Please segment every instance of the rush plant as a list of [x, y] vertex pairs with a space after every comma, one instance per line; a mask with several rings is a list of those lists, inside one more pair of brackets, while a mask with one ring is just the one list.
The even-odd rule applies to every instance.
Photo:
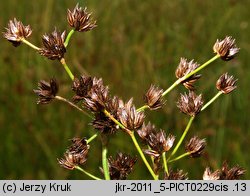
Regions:
[[[38, 97], [37, 104], [49, 104], [53, 101], [60, 101], [65, 103], [80, 111], [84, 115], [88, 116], [96, 132], [91, 138], [75, 138], [71, 139], [72, 144], [67, 149], [63, 157], [58, 159], [58, 163], [63, 167], [69, 170], [79, 170], [93, 179], [99, 180], [103, 179], [107, 180], [112, 179], [126, 179], [131, 172], [139, 157], [145, 165], [153, 180], [164, 179], [170, 179], [175, 180], [188, 179], [187, 174], [181, 170], [173, 171], [171, 168], [174, 163], [181, 160], [185, 162], [184, 157], [198, 158], [202, 155], [206, 145], [206, 139], [200, 138], [195, 135], [184, 145], [183, 143], [187, 135], [190, 131], [192, 124], [199, 115], [218, 98], [228, 94], [235, 90], [237, 80], [232, 76], [227, 73], [222, 74], [215, 85], [219, 92], [207, 102], [204, 102], [202, 94], [196, 94], [195, 82], [201, 78], [200, 72], [215, 61], [220, 59], [224, 61], [229, 61], [234, 58], [239, 51], [234, 39], [230, 36], [226, 36], [224, 39], [216, 41], [213, 47], [214, 56], [203, 64], [181, 57], [175, 73], [177, 79], [167, 89], [163, 89], [156, 85], [151, 85], [144, 95], [144, 105], [137, 109], [133, 103], [133, 98], [126, 102], [116, 96], [112, 96], [109, 92], [109, 87], [104, 84], [102, 78], [86, 75], [75, 76], [68, 65], [65, 56], [69, 44], [72, 36], [77, 32], [83, 32], [90, 31], [97, 27], [96, 22], [86, 8], [81, 7], [77, 4], [73, 10], [68, 9], [67, 18], [68, 24], [72, 28], [68, 33], [59, 31], [57, 28], [51, 33], [42, 35], [42, 46], [38, 47], [27, 40], [33, 34], [30, 25], [25, 26], [22, 22], [16, 19], [10, 20], [3, 36], [16, 47], [25, 44], [32, 48], [39, 54], [51, 60], [58, 61], [65, 70], [72, 82], [71, 87], [74, 95], [71, 99], [67, 99], [59, 95], [59, 85], [54, 77], [49, 81], [40, 80], [36, 90], [34, 90]], [[188, 92], [181, 94], [177, 102], [177, 106], [182, 113], [189, 116], [189, 120], [180, 138], [176, 138], [173, 133], [167, 133], [163, 129], [158, 130], [152, 122], [145, 122], [145, 110], [157, 110], [166, 106], [165, 97], [179, 85], [184, 85]], [[116, 156], [109, 156], [108, 152], [109, 146], [109, 142], [118, 131], [122, 131], [131, 141], [138, 153], [138, 157], [134, 157], [125, 153], [118, 152]], [[101, 137], [102, 147], [102, 164], [99, 177], [93, 175], [84, 168], [92, 141], [98, 137]], [[204, 168], [203, 180], [234, 179], [238, 179], [246, 172], [243, 168], [237, 165], [230, 168], [225, 161], [222, 168], [212, 172], [209, 167]], [[186, 152], [183, 154], [177, 154], [181, 146], [184, 146]]]

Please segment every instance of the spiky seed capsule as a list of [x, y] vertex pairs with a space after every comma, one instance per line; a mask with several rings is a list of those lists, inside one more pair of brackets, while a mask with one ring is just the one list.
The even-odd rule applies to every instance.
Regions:
[[87, 159], [87, 155], [90, 147], [87, 143], [85, 139], [78, 138], [74, 138], [70, 141], [72, 141], [72, 145], [67, 149], [64, 155], [64, 158], [58, 159], [58, 163], [63, 167], [67, 169], [71, 170], [75, 169], [76, 166], [81, 165], [85, 163]]
[[22, 41], [22, 39], [25, 39], [31, 35], [32, 31], [30, 25], [24, 26], [22, 22], [17, 20], [15, 17], [13, 20], [9, 20], [8, 27], [6, 28], [6, 32], [3, 33], [3, 37], [7, 39], [9, 41], [16, 47], [20, 45]]
[[230, 169], [226, 161], [224, 161], [221, 171], [220, 180], [238, 180], [241, 176], [245, 174], [246, 170], [238, 165], [234, 166], [231, 168]]
[[[175, 72], [176, 77], [180, 79], [187, 75], [199, 67], [199, 64], [193, 61], [192, 59], [189, 63], [186, 58], [182, 58], [181, 57], [180, 62]], [[192, 75], [188, 78], [184, 80], [181, 82], [186, 88], [190, 90], [194, 90], [194, 83], [202, 76], [200, 75], [195, 74], [193, 75]]]
[[234, 58], [237, 53], [238, 53], [240, 49], [236, 46], [235, 39], [234, 40], [231, 36], [227, 36], [222, 40], [217, 40], [213, 47], [214, 53], [217, 53], [223, 60], [228, 61]]
[[196, 158], [194, 157], [199, 157], [202, 153], [206, 145], [206, 140], [204, 139], [200, 139], [196, 136], [194, 136], [194, 138], [193, 136], [185, 146], [186, 153], [187, 152], [189, 152], [191, 157]]
[[143, 112], [137, 112], [135, 107], [132, 102], [133, 102], [133, 99], [131, 99], [123, 106], [125, 107], [120, 108], [118, 112], [118, 116], [120, 121], [126, 128], [130, 130], [134, 130], [139, 129], [142, 125], [144, 121], [145, 116]]
[[186, 180], [188, 179], [187, 174], [188, 173], [184, 173], [183, 170], [179, 170], [179, 169], [175, 172], [172, 170], [169, 171], [169, 174], [164, 173], [166, 174], [165, 175], [164, 180]]
[[91, 13], [88, 13], [86, 7], [84, 8], [78, 6], [78, 3], [73, 10], [74, 11], [72, 11], [68, 9], [67, 19], [70, 26], [74, 28], [76, 32], [77, 31], [82, 32], [91, 30], [97, 26], [96, 23], [96, 21], [92, 21], [91, 17]]
[[89, 76], [81, 76], [79, 79], [75, 77], [73, 82], [72, 89], [75, 93], [75, 94], [72, 99], [74, 102], [78, 102], [89, 96], [89, 92], [91, 91], [93, 84], [93, 79]]
[[39, 52], [41, 55], [46, 57], [51, 60], [55, 60], [57, 59], [59, 60], [63, 58], [65, 53], [66, 53], [66, 49], [64, 45], [65, 35], [65, 31], [62, 33], [61, 33], [55, 29], [51, 34], [47, 34], [43, 35], [42, 39], [43, 45], [44, 47], [39, 50]]
[[209, 167], [207, 167], [204, 172], [203, 176], [203, 180], [219, 180], [220, 176], [220, 172], [221, 171], [217, 170], [214, 172], [213, 173]]
[[203, 105], [202, 95], [201, 94], [198, 96], [192, 91], [190, 91], [189, 94], [181, 94], [181, 96], [177, 103], [177, 107], [181, 110], [180, 111], [188, 115], [193, 116], [197, 115], [200, 111]]
[[162, 98], [163, 90], [164, 89], [160, 89], [160, 88], [153, 85], [151, 85], [149, 89], [145, 95], [144, 96], [144, 100], [147, 105], [148, 105], [151, 110], [155, 110], [160, 108], [162, 107], [164, 103]]
[[220, 76], [221, 77], [217, 80], [216, 84], [216, 88], [220, 91], [225, 94], [227, 94], [231, 92], [237, 88], [236, 84], [237, 80], [238, 79], [234, 79], [234, 77], [227, 74], [229, 73], [224, 73], [224, 74]]
[[115, 160], [111, 155], [108, 160], [109, 164], [109, 168], [110, 176], [112, 180], [125, 180], [127, 177], [132, 171], [135, 164], [137, 160], [135, 157], [131, 157], [131, 156], [124, 153], [118, 152], [115, 158]]
[[32, 90], [38, 95], [38, 99], [37, 104], [47, 104], [51, 102], [53, 100], [57, 93], [59, 88], [57, 83], [55, 79], [51, 79], [50, 82], [45, 82], [47, 81], [41, 80], [38, 84], [38, 89], [36, 90]]

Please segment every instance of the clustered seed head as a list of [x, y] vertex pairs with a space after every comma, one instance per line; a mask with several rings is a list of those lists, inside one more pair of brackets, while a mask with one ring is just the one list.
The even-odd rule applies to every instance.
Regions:
[[[112, 134], [116, 132], [117, 131], [117, 127], [115, 123], [108, 117], [103, 113], [103, 110], [107, 108], [107, 104], [111, 102], [112, 102], [110, 96], [109, 98], [109, 93], [108, 86], [104, 86], [103, 83], [102, 79], [93, 78], [93, 82], [92, 87], [88, 94], [88, 97], [85, 97], [83, 103], [85, 108], [89, 109], [91, 111], [95, 114], [95, 118], [93, 122], [92, 123], [93, 127], [98, 130], [102, 133], [108, 134]], [[110, 113], [114, 116], [113, 117], [117, 119], [117, 111], [113, 112], [115, 113]]]
[[124, 107], [124, 102], [116, 96], [113, 97], [113, 98], [108, 101], [106, 105], [106, 109], [117, 119], [118, 119], [119, 110]]
[[223, 60], [228, 61], [234, 58], [234, 56], [238, 53], [240, 49], [238, 48], [237, 47], [235, 43], [235, 39], [234, 39], [230, 36], [225, 36], [227, 37], [223, 40], [217, 40], [213, 47], [214, 53], [217, 53]]
[[221, 171], [217, 170], [214, 172], [213, 173], [209, 167], [207, 167], [204, 172], [203, 176], [203, 180], [219, 180], [220, 178], [220, 172]]
[[203, 180], [236, 180], [240, 179], [241, 176], [245, 174], [246, 170], [243, 168], [237, 165], [230, 168], [229, 167], [227, 163], [228, 162], [224, 162], [221, 169], [214, 172], [211, 171], [210, 168], [207, 167], [203, 175]]
[[227, 94], [231, 92], [237, 88], [236, 84], [237, 80], [238, 79], [234, 79], [234, 77], [227, 74], [229, 73], [223, 73], [225, 74], [221, 75], [219, 79], [217, 80], [216, 85], [217, 89], [222, 92], [222, 93]]
[[102, 112], [97, 112], [99, 113], [95, 113], [95, 118], [92, 123], [93, 127], [97, 130], [104, 134], [112, 134], [116, 133], [119, 127], [117, 127], [117, 125], [108, 117]]
[[156, 132], [156, 129], [154, 125], [149, 122], [147, 125], [144, 123], [143, 124], [141, 129], [137, 130], [137, 132], [141, 139], [145, 142], [149, 139], [149, 134], [150, 136], [151, 132]]
[[88, 94], [88, 96], [84, 98], [84, 102], [83, 103], [86, 108], [95, 113], [96, 112], [104, 111], [102, 110], [106, 108], [105, 107], [106, 103], [109, 102], [110, 99], [109, 94], [109, 90], [108, 86], [104, 86], [103, 84], [103, 80], [101, 79], [102, 78], [98, 79], [94, 77], [92, 87]]
[[[112, 134], [116, 133], [119, 128], [120, 127], [102, 112], [96, 112], [95, 115], [95, 119], [92, 123], [93, 126], [102, 133], [108, 134]], [[115, 96], [114, 97], [109, 99], [107, 103], [105, 104], [105, 108], [115, 119], [119, 119], [118, 115], [118, 111], [123, 107], [124, 107], [124, 104], [122, 100]]]
[[47, 104], [51, 102], [54, 98], [56, 95], [58, 91], [59, 87], [55, 79], [51, 79], [50, 82], [45, 82], [47, 81], [41, 80], [38, 84], [38, 89], [36, 90], [32, 90], [38, 95], [38, 99], [37, 104]]
[[162, 97], [163, 91], [163, 89], [160, 89], [160, 88], [153, 85], [151, 85], [149, 89], [145, 95], [144, 96], [144, 100], [147, 105], [148, 105], [151, 110], [155, 110], [161, 108], [164, 104]]
[[86, 161], [87, 159], [87, 155], [89, 150], [89, 146], [86, 141], [85, 139], [78, 138], [74, 138], [70, 141], [72, 141], [72, 145], [67, 149], [64, 155], [64, 158], [58, 159], [59, 164], [63, 167], [67, 169], [72, 170], [77, 166], [79, 165], [83, 165]]
[[227, 163], [228, 162], [224, 162], [222, 167], [221, 172], [220, 179], [223, 180], [238, 180], [241, 176], [245, 174], [246, 170], [238, 165], [234, 166], [231, 168], [230, 169]]
[[132, 171], [135, 164], [137, 160], [137, 158], [131, 156], [124, 153], [118, 152], [115, 158], [115, 160], [111, 155], [108, 160], [110, 176], [111, 180], [125, 180], [127, 177]]
[[200, 139], [196, 136], [194, 136], [194, 138], [193, 136], [185, 146], [186, 153], [187, 152], [189, 152], [191, 157], [195, 158], [201, 156], [206, 145], [206, 140], [204, 139]]
[[75, 77], [73, 82], [72, 89], [75, 93], [75, 94], [72, 99], [74, 103], [75, 102], [78, 102], [82, 100], [87, 97], [89, 93], [92, 88], [93, 84], [93, 81], [91, 77], [89, 76], [80, 76], [80, 78], [79, 79]]
[[74, 79], [72, 89], [76, 93], [73, 97], [73, 101], [77, 102], [82, 101], [84, 107], [94, 113], [95, 117], [94, 121], [92, 123], [93, 127], [98, 130], [102, 133], [108, 134], [112, 134], [116, 132], [119, 128], [111, 119], [104, 114], [104, 110], [107, 110], [115, 119], [119, 119], [118, 115], [118, 111], [124, 108], [124, 104], [122, 100], [115, 96], [112, 99], [109, 95], [109, 91], [108, 86], [103, 86], [103, 81], [100, 77], [99, 79], [95, 77], [93, 79], [88, 76], [81, 76], [79, 79], [77, 78]]
[[188, 115], [193, 116], [197, 115], [200, 111], [203, 105], [202, 95], [201, 94], [198, 96], [192, 91], [190, 91], [189, 94], [181, 94], [181, 96], [177, 103], [177, 107], [181, 110], [180, 111]]
[[[181, 78], [182, 78], [193, 71], [199, 67], [199, 64], [193, 61], [192, 59], [189, 63], [186, 58], [182, 58], [181, 57], [180, 62], [175, 72], [176, 77], [180, 79]], [[182, 81], [182, 83], [186, 88], [190, 90], [194, 90], [194, 83], [202, 76], [200, 75], [195, 74]]]
[[76, 29], [74, 30], [77, 31], [82, 32], [91, 30], [97, 26], [96, 23], [96, 21], [92, 21], [91, 17], [91, 13], [89, 13], [87, 12], [87, 8], [78, 7], [78, 4], [77, 4], [74, 9], [73, 11], [72, 11], [68, 9], [67, 19], [70, 26]]
[[183, 172], [183, 170], [179, 170], [179, 169], [175, 172], [172, 170], [169, 171], [169, 174], [165, 173], [164, 180], [186, 180], [188, 179], [187, 175], [189, 174]]
[[138, 134], [144, 142], [145, 143], [149, 146], [150, 146], [150, 149], [148, 149], [144, 150], [145, 153], [149, 155], [155, 157], [153, 158], [157, 158], [164, 152], [166, 152], [170, 150], [173, 145], [175, 138], [173, 135], [169, 134], [167, 138], [164, 130], [157, 131], [154, 125], [153, 125], [149, 122], [147, 125], [143, 124], [142, 128], [137, 131]]
[[101, 133], [110, 134], [116, 133], [119, 127], [108, 117], [104, 114], [104, 110], [106, 110], [116, 119], [118, 119], [118, 111], [125, 106], [122, 100], [115, 96], [112, 99], [109, 95], [109, 91], [108, 86], [103, 86], [103, 81], [100, 77], [99, 79], [95, 77], [93, 79], [88, 76], [81, 76], [79, 79], [77, 78], [74, 79], [72, 89], [76, 93], [73, 97], [73, 101], [77, 102], [82, 101], [84, 107], [94, 113], [95, 117], [92, 123], [93, 127], [101, 132]]
[[13, 20], [9, 20], [8, 27], [6, 28], [6, 32], [3, 33], [3, 37], [7, 39], [9, 41], [16, 47], [20, 45], [22, 41], [22, 39], [25, 39], [31, 35], [32, 31], [30, 25], [24, 26], [22, 22], [17, 20], [15, 17]]
[[134, 130], [139, 129], [142, 125], [144, 121], [145, 116], [143, 112], [137, 112], [135, 107], [133, 104], [133, 99], [131, 98], [128, 102], [124, 104], [124, 107], [121, 107], [118, 111], [118, 117], [120, 121], [126, 128], [130, 130]]
[[39, 50], [39, 52], [41, 55], [46, 57], [51, 60], [55, 60], [57, 59], [59, 60], [63, 58], [65, 53], [66, 53], [66, 49], [64, 45], [65, 35], [65, 31], [62, 33], [58, 31], [55, 29], [51, 34], [47, 34], [43, 35], [42, 39], [43, 45], [44, 47]]

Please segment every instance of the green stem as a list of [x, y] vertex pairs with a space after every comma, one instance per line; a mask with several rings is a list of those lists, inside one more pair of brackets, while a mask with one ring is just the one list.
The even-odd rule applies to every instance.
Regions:
[[93, 179], [98, 180], [103, 180], [91, 174], [80, 167], [79, 166], [75, 166], [75, 170], [76, 169], [82, 172]]
[[208, 106], [216, 100], [219, 96], [223, 94], [220, 90], [214, 97], [201, 108], [201, 111], [205, 110]]
[[203, 64], [193, 71], [181, 78], [182, 82], [183, 81], [187, 79], [191, 76], [203, 69], [208, 65], [220, 57], [220, 55], [216, 54], [218, 55], [216, 55]]
[[21, 41], [32, 48], [36, 50], [40, 50], [40, 48], [34, 45], [28, 41], [24, 38], [22, 39], [21, 40]]
[[[216, 55], [207, 61], [196, 69], [188, 74], [177, 80], [167, 89], [163, 92], [162, 97], [163, 97], [169, 93], [171, 91], [183, 81], [184, 81], [196, 73], [203, 69], [208, 65], [212, 63], [214, 61], [220, 57], [218, 54]], [[136, 110], [138, 111], [142, 111], [150, 107], [146, 105], [143, 106]]]
[[97, 133], [92, 136], [87, 140], [87, 144], [88, 144], [95, 139], [98, 135], [98, 133]]
[[102, 161], [103, 169], [105, 180], [110, 180], [110, 177], [108, 164], [107, 155], [107, 150], [108, 152], [106, 145], [103, 145], [102, 152]]
[[74, 79], [74, 76], [66, 63], [65, 59], [63, 57], [60, 61], [67, 73], [73, 82]]
[[104, 114], [108, 117], [116, 124], [122, 129], [123, 129], [128, 133], [132, 132], [129, 130], [122, 124], [111, 115], [107, 110], [103, 110]]
[[190, 155], [190, 152], [187, 152], [175, 158], [168, 161], [170, 163], [176, 161], [189, 155]]
[[[154, 161], [154, 157], [152, 156], [150, 156], [152, 164], [154, 165], [155, 164]], [[148, 149], [151, 150], [150, 146], [148, 144]]]
[[166, 90], [163, 92], [162, 97], [169, 93], [172, 90], [183, 81], [184, 81], [196, 73], [203, 69], [208, 65], [220, 57], [218, 54], [216, 55], [207, 61], [196, 69], [188, 74], [177, 80]]
[[130, 134], [129, 134], [134, 144], [142, 159], [147, 168], [154, 179], [154, 180], [158, 180], [158, 177], [154, 172], [147, 160], [140, 147], [134, 135], [134, 131], [131, 131]]
[[181, 80], [179, 79], [175, 81], [168, 89], [163, 92], [162, 97], [163, 97], [176, 87], [178, 85], [181, 83]]
[[68, 34], [64, 43], [64, 46], [67, 47], [69, 43], [71, 37], [75, 31], [73, 28]]
[[143, 153], [134, 135], [134, 131], [129, 130], [117, 120], [106, 110], [103, 110], [104, 114], [108, 117], [121, 128], [125, 130], [130, 136], [134, 144], [142, 159], [152, 176], [156, 181], [158, 178], [157, 174], [156, 176], [155, 174], [148, 162]]
[[172, 152], [169, 157], [167, 161], [167, 163], [169, 159], [176, 153], [183, 141], [188, 132], [195, 117], [196, 116], [192, 116], [189, 121], [186, 127], [186, 128], [183, 133], [180, 139]]
[[169, 172], [167, 164], [166, 156], [166, 152], [163, 152], [162, 155], [163, 161], [164, 169], [167, 175], [169, 175]]
[[73, 103], [66, 99], [60, 96], [55, 96], [55, 100], [56, 99], [60, 101], [64, 102], [75, 108], [81, 112], [85, 115], [92, 119], [93, 119], [93, 117], [85, 111], [83, 110], [79, 107]]
[[147, 105], [145, 105], [141, 107], [136, 110], [138, 112], [144, 111], [144, 110], [149, 108], [149, 106]]

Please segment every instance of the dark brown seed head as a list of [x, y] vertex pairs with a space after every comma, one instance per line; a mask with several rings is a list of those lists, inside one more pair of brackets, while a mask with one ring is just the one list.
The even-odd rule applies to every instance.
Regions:
[[196, 136], [194, 136], [194, 138], [193, 136], [185, 146], [186, 153], [187, 152], [189, 152], [191, 157], [193, 157], [193, 158], [201, 156], [202, 153], [206, 145], [206, 143], [205, 139], [200, 139]]
[[137, 132], [141, 139], [145, 142], [149, 139], [149, 135], [152, 133], [155, 133], [156, 131], [155, 126], [149, 122], [146, 126], [144, 122], [141, 128], [142, 129], [137, 130]]
[[166, 174], [165, 175], [164, 180], [186, 180], [188, 179], [187, 174], [188, 173], [184, 173], [183, 170], [179, 170], [179, 169], [175, 172], [172, 170], [169, 171], [169, 174], [164, 173]]
[[72, 99], [73, 99], [74, 102], [77, 102], [87, 97], [88, 97], [89, 93], [91, 90], [93, 85], [93, 81], [91, 77], [89, 76], [81, 76], [79, 79], [75, 77], [73, 82], [72, 89], [75, 93], [75, 94]]
[[73, 144], [67, 149], [64, 155], [64, 158], [58, 159], [59, 164], [63, 167], [70, 170], [73, 170], [76, 166], [81, 165], [85, 163], [87, 159], [88, 149], [89, 151], [89, 145], [87, 145], [87, 143], [85, 139], [75, 138], [71, 140]]
[[164, 89], [160, 89], [160, 88], [153, 85], [151, 85], [149, 89], [145, 95], [144, 94], [144, 99], [145, 103], [149, 106], [151, 110], [155, 110], [160, 108], [162, 107], [164, 103], [162, 98], [163, 90]]
[[220, 172], [221, 171], [217, 170], [214, 172], [211, 171], [209, 167], [207, 167], [204, 172], [203, 176], [203, 180], [219, 180], [220, 178]]
[[62, 33], [61, 33], [55, 29], [52, 33], [47, 35], [48, 34], [43, 35], [42, 39], [43, 45], [44, 47], [39, 50], [39, 53], [44, 56], [51, 60], [59, 59], [57, 60], [59, 60], [63, 58], [65, 53], [66, 53], [66, 49], [64, 45], [65, 35], [65, 31]]
[[233, 76], [229, 76], [228, 73], [224, 73], [226, 74], [221, 75], [219, 79], [217, 80], [216, 85], [217, 89], [222, 92], [222, 93], [227, 94], [231, 92], [237, 88], [236, 84], [237, 80], [236, 78], [235, 80]]
[[7, 32], [3, 32], [3, 37], [7, 39], [9, 41], [16, 47], [20, 45], [22, 41], [22, 39], [25, 39], [31, 35], [32, 31], [30, 25], [24, 26], [22, 22], [17, 20], [15, 17], [13, 20], [9, 20], [8, 26], [6, 29], [5, 27], [6, 31]]
[[103, 111], [110, 100], [109, 94], [109, 90], [108, 86], [105, 86], [104, 87], [102, 78], [98, 79], [94, 77], [93, 79], [93, 83], [91, 89], [88, 93], [88, 97], [84, 98], [84, 102], [83, 103], [84, 107], [88, 109], [93, 112], [99, 112]]
[[171, 134], [169, 134], [167, 138], [166, 139], [166, 140], [163, 144], [163, 148], [164, 152], [166, 152], [170, 150], [171, 149], [173, 145], [175, 140], [175, 136]]
[[[189, 63], [186, 58], [181, 58], [178, 66], [175, 73], [176, 77], [180, 79], [181, 78], [182, 78], [193, 71], [199, 67], [199, 64], [198, 64], [192, 60]], [[195, 89], [194, 86], [195, 81], [196, 81], [202, 76], [200, 75], [195, 74], [184, 80], [183, 79], [182, 83], [186, 88], [190, 90], [194, 90]]]
[[102, 112], [96, 113], [95, 114], [95, 118], [93, 122], [92, 123], [93, 127], [97, 130], [101, 132], [102, 134], [106, 134], [108, 135], [113, 134], [117, 132], [119, 128], [115, 123]]
[[122, 124], [128, 129], [130, 130], [134, 130], [139, 129], [142, 125], [144, 121], [145, 116], [143, 112], [137, 112], [135, 107], [132, 102], [133, 102], [133, 99], [131, 99], [126, 103], [125, 103], [124, 107], [119, 109], [118, 114], [119, 119]]
[[69, 152], [74, 153], [79, 153], [83, 150], [84, 150], [88, 147], [87, 142], [85, 138], [78, 138], [74, 137], [76, 138], [71, 139], [72, 144], [71, 145], [68, 149]]
[[103, 83], [102, 79], [98, 79], [94, 78], [93, 81], [93, 85], [90, 95], [91, 99], [97, 104], [102, 107], [105, 108], [106, 104], [108, 103], [110, 99], [109, 94], [109, 90], [108, 86], [104, 86]]
[[231, 168], [230, 169], [227, 163], [228, 162], [224, 162], [221, 170], [220, 180], [238, 180], [241, 176], [245, 174], [246, 170], [243, 168], [237, 165]]
[[174, 136], [170, 134], [167, 138], [165, 132], [166, 131], [160, 130], [159, 132], [153, 131], [150, 132], [146, 140], [147, 144], [149, 145], [151, 149], [144, 150], [145, 153], [156, 158], [160, 156], [163, 152], [166, 152], [170, 150], [170, 149], [173, 145], [175, 138]]
[[214, 53], [217, 53], [223, 60], [228, 61], [234, 58], [234, 57], [239, 51], [239, 47], [238, 49], [235, 43], [235, 39], [234, 39], [230, 36], [225, 36], [227, 37], [223, 40], [217, 40], [213, 47]]
[[70, 26], [74, 28], [76, 32], [77, 31], [82, 32], [91, 30], [97, 26], [96, 23], [96, 21], [92, 21], [91, 17], [91, 13], [89, 13], [87, 12], [87, 8], [78, 7], [78, 3], [73, 10], [74, 11], [72, 11], [68, 9], [67, 19]]
[[38, 99], [37, 104], [45, 104], [49, 103], [53, 100], [57, 93], [59, 88], [57, 83], [55, 79], [51, 79], [49, 83], [43, 80], [41, 80], [38, 84], [38, 89], [36, 90], [32, 90], [39, 96]]
[[135, 164], [137, 160], [137, 159], [126, 154], [120, 152], [116, 154], [115, 160], [111, 155], [108, 160], [109, 164], [109, 168], [110, 176], [112, 180], [125, 180], [127, 177], [132, 171], [133, 167]]
[[118, 117], [118, 111], [125, 106], [124, 105], [124, 104], [122, 100], [116, 96], [115, 96], [111, 99], [110, 99], [106, 106], [107, 111], [111, 112], [109, 113], [113, 115], [113, 117], [117, 119]]
[[190, 91], [189, 94], [186, 94], [186, 92], [183, 96], [181, 93], [181, 96], [178, 102], [177, 101], [177, 106], [180, 110], [182, 112], [188, 115], [193, 116], [197, 115], [200, 111], [202, 107], [203, 103], [202, 97], [201, 93], [198, 97], [193, 91]]

